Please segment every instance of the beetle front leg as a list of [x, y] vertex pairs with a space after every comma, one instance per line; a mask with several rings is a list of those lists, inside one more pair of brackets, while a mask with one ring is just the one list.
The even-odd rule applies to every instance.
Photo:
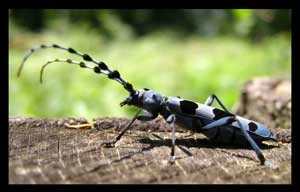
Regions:
[[172, 145], [171, 150], [169, 162], [172, 163], [176, 162], [175, 161], [175, 142], [176, 138], [175, 133], [176, 133], [176, 129], [175, 125], [176, 117], [174, 114], [172, 114], [168, 116], [166, 120], [167, 123], [171, 124], [172, 128], [172, 133], [171, 137], [172, 141]]
[[102, 142], [101, 145], [101, 146], [110, 147], [114, 147], [116, 142], [120, 140], [121, 138], [125, 133], [125, 132], [131, 128], [131, 126], [133, 123], [138, 117], [138, 115], [141, 111], [141, 108], [136, 114], [132, 120], [130, 122], [121, 132], [117, 137], [111, 140]]

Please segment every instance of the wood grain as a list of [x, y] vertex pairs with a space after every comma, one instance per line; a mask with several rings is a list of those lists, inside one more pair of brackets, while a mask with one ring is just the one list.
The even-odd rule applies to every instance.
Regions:
[[[168, 163], [171, 142], [167, 124], [159, 118], [151, 122], [135, 122], [132, 130], [125, 134], [121, 140], [117, 143], [115, 148], [103, 148], [99, 146], [102, 141], [115, 137], [118, 133], [129, 121], [128, 119], [116, 118], [101, 118], [95, 119], [95, 129], [68, 129], [63, 123], [78, 124], [87, 123], [85, 119], [68, 118], [52, 119], [13, 117], [9, 119], [9, 184], [30, 184], [85, 183], [135, 183], [207, 183], [211, 184], [218, 183], [291, 183], [291, 143], [286, 141], [278, 146], [262, 146], [263, 152], [267, 160], [273, 163], [276, 168], [272, 169], [260, 165], [253, 150], [247, 147], [220, 145], [209, 142], [201, 133], [192, 135], [180, 129], [177, 133], [176, 163], [172, 165]], [[291, 135], [290, 131], [285, 129], [275, 129], [271, 130], [278, 135]]]

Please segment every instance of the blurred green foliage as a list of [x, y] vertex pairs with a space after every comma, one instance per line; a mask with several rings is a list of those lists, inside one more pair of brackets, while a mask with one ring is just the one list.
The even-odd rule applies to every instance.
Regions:
[[248, 9], [179, 9], [172, 10], [160, 9], [142, 9], [138, 10], [114, 9], [91, 10], [79, 9], [62, 9], [58, 10], [54, 9], [40, 10], [20, 9], [22, 10], [11, 10], [10, 14], [15, 23], [27, 29], [34, 31], [41, 31], [48, 27], [52, 27], [62, 30], [69, 30], [70, 26], [74, 27], [79, 26], [85, 26], [94, 30], [110, 38], [132, 36], [139, 37], [152, 32], [164, 30], [169, 30], [176, 31], [177, 34], [186, 35], [195, 34], [203, 36], [212, 36], [228, 34], [239, 36], [258, 41], [267, 36], [281, 32], [291, 32], [291, 9], [260, 9], [256, 10]]
[[[90, 118], [101, 116], [124, 116], [129, 117], [137, 110], [132, 107], [119, 108], [119, 104], [128, 94], [119, 84], [103, 76], [81, 68], [63, 63], [55, 63], [46, 68], [44, 75], [44, 84], [39, 84], [39, 74], [41, 66], [49, 60], [56, 58], [70, 58], [76, 60], [81, 59], [60, 50], [49, 49], [36, 52], [27, 60], [20, 78], [16, 77], [17, 70], [26, 51], [35, 45], [54, 43], [75, 49], [107, 63], [111, 69], [119, 70], [123, 78], [133, 84], [136, 89], [146, 87], [157, 91], [164, 95], [177, 96], [203, 103], [210, 94], [214, 93], [220, 97], [224, 104], [230, 108], [238, 101], [241, 87], [245, 81], [258, 76], [291, 76], [291, 47], [289, 10], [258, 10], [177, 10], [173, 12], [169, 10], [95, 10], [91, 11], [81, 10], [10, 10], [9, 35], [9, 116], [19, 115], [44, 117], [79, 116]], [[281, 19], [277, 15], [285, 16], [286, 20]]]

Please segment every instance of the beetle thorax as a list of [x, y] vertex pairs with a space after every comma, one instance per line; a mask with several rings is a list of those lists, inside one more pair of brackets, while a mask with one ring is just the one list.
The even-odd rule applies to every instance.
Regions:
[[139, 103], [141, 104], [140, 107], [149, 112], [153, 114], [158, 113], [160, 112], [163, 101], [163, 96], [162, 96], [158, 93], [152, 90], [150, 90], [145, 88], [143, 89], [138, 90], [139, 94]]

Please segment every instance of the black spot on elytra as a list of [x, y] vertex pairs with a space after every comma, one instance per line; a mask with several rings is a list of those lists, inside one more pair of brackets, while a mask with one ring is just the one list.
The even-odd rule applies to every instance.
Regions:
[[182, 100], [181, 102], [180, 100], [180, 104], [181, 112], [187, 114], [195, 115], [196, 111], [196, 110], [198, 106], [196, 103], [186, 100]]
[[147, 88], [142, 88], [146, 91], [149, 91], [149, 89]]
[[213, 112], [215, 116], [214, 116], [213, 120], [217, 120], [223, 118], [224, 117], [233, 116], [233, 114], [229, 113], [226, 112], [217, 108], [213, 109]]
[[258, 127], [255, 123], [251, 122], [249, 124], [248, 122], [249, 129], [250, 131], [255, 132], [258, 128]]

